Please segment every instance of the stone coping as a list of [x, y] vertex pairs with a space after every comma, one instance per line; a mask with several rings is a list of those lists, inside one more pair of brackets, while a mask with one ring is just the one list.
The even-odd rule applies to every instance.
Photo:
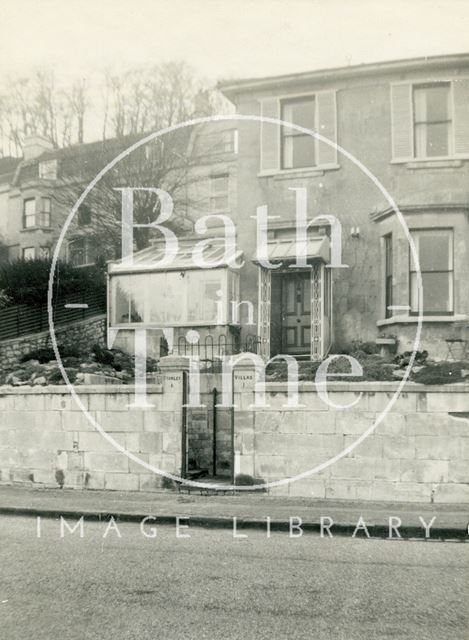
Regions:
[[[358, 382], [331, 382], [327, 381], [327, 392], [383, 392], [392, 393], [398, 390], [399, 386], [399, 382], [370, 381]], [[406, 382], [399, 393], [445, 393], [450, 392], [469, 393], [469, 383], [465, 382], [443, 385], [425, 385], [413, 382]], [[266, 382], [266, 392], [287, 392], [288, 387], [287, 382], [275, 382]], [[300, 392], [307, 392], [316, 391], [316, 383], [312, 381], [300, 381], [298, 387]]]
[[[46, 395], [50, 394], [61, 395], [70, 394], [69, 388], [65, 385], [33, 386], [13, 386], [5, 385], [0, 387], [0, 397], [6, 395]], [[78, 396], [86, 394], [114, 394], [118, 393], [135, 394], [135, 385], [114, 385], [77, 385], [73, 387]], [[148, 394], [163, 393], [163, 385], [159, 384], [147, 384], [146, 389]]]
[[[370, 381], [353, 383], [341, 382], [327, 382], [327, 392], [382, 392], [391, 393], [396, 392], [399, 386], [399, 382], [377, 382]], [[412, 382], [406, 382], [400, 393], [469, 393], [469, 383], [456, 383], [445, 385], [425, 385]], [[62, 394], [70, 394], [67, 385], [31, 386], [18, 386], [2, 385], [0, 389], [0, 395]], [[77, 395], [92, 394], [111, 394], [124, 393], [131, 394], [135, 393], [135, 385], [107, 384], [102, 385], [77, 385], [73, 387]], [[266, 391], [276, 393], [287, 392], [288, 388], [287, 382], [266, 382]], [[311, 381], [301, 381], [298, 386], [300, 393], [317, 392], [315, 383]], [[156, 393], [163, 393], [163, 384], [146, 384], [147, 394]]]

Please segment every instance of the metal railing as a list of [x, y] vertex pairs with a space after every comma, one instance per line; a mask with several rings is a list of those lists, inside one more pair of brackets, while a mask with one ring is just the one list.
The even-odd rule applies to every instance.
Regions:
[[223, 334], [213, 335], [209, 334], [202, 339], [194, 343], [189, 342], [185, 336], [180, 336], [174, 346], [173, 352], [177, 355], [200, 357], [201, 360], [212, 361], [221, 356], [237, 354], [245, 351], [258, 354], [260, 343], [260, 337], [256, 335], [248, 335], [243, 343], [237, 336], [227, 336]]

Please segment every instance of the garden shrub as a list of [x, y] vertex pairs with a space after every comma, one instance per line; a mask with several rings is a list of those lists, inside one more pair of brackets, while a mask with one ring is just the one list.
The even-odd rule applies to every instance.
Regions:
[[379, 354], [379, 346], [374, 342], [369, 341], [367, 342], [362, 342], [358, 340], [355, 340], [350, 343], [351, 344], [341, 349], [341, 353], [348, 355], [354, 355], [354, 353], [361, 352], [367, 355]]
[[[31, 260], [15, 260], [0, 264], [0, 291], [8, 299], [9, 305], [15, 305], [24, 304], [34, 306], [46, 303], [47, 297], [51, 260], [38, 258]], [[54, 291], [54, 297], [83, 292], [105, 296], [106, 287], [105, 272], [102, 267], [93, 266], [84, 268], [78, 268], [68, 263], [59, 261], [55, 270]]]
[[[394, 363], [399, 365], [399, 367], [403, 368], [407, 367], [409, 363], [413, 353], [412, 351], [406, 351], [396, 356], [393, 361]], [[413, 362], [413, 366], [420, 366], [424, 365], [427, 361], [429, 353], [424, 349], [423, 351], [415, 351], [415, 357]]]
[[[21, 357], [20, 362], [26, 362], [30, 360], [37, 360], [42, 364], [49, 362], [56, 359], [56, 355], [52, 347], [42, 347], [27, 353]], [[69, 357], [77, 358], [78, 359], [80, 355], [80, 351], [77, 347], [71, 346], [58, 345], [58, 349], [61, 359]]]
[[113, 351], [103, 347], [99, 344], [95, 344], [92, 348], [92, 352], [94, 353], [97, 363], [98, 362], [105, 365], [113, 365], [114, 361], [114, 355]]
[[[51, 372], [48, 376], [48, 384], [66, 384], [59, 367]], [[72, 384], [76, 381], [78, 370], [74, 368], [65, 368], [65, 371], [69, 379]]]
[[462, 373], [462, 371], [466, 365], [462, 362], [443, 362], [431, 364], [412, 374], [412, 381], [423, 384], [429, 385], [446, 384], [460, 382], [464, 380]]

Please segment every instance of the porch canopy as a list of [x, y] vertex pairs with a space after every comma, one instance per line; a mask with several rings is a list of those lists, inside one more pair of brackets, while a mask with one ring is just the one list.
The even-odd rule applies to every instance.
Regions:
[[[205, 326], [225, 325], [230, 323], [232, 305], [228, 302], [239, 298], [239, 275], [237, 270], [230, 267], [225, 258], [225, 246], [223, 238], [198, 236], [194, 237], [178, 238], [178, 253], [170, 264], [159, 266], [165, 255], [165, 243], [157, 243], [134, 254], [132, 263], [117, 261], [108, 264], [109, 284], [109, 317], [112, 326], [117, 327], [131, 324], [150, 327]], [[205, 241], [203, 256], [207, 266], [202, 268], [194, 263], [193, 252], [200, 241]], [[237, 263], [242, 259], [242, 250], [235, 253]]]
[[[296, 238], [292, 237], [286, 238], [276, 238], [268, 241], [267, 246], [267, 256], [270, 262], [293, 262], [297, 260], [297, 255], [303, 256], [305, 253], [308, 264], [314, 260], [320, 260], [325, 263], [329, 261], [330, 257], [330, 240], [328, 236], [315, 236], [307, 239], [306, 244], [306, 252], [302, 251], [302, 247], [298, 247]], [[253, 262], [259, 263], [257, 256]]]

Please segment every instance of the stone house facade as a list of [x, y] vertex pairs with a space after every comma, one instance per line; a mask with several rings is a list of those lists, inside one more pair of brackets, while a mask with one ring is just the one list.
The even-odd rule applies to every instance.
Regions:
[[[423, 279], [423, 326], [420, 345], [436, 357], [446, 357], [446, 337], [461, 329], [469, 322], [468, 274], [469, 257], [469, 55], [456, 55], [376, 64], [222, 83], [219, 88], [234, 104], [238, 113], [278, 119], [315, 130], [341, 147], [337, 149], [300, 132], [268, 122], [239, 122], [238, 197], [237, 221], [240, 246], [249, 258], [255, 253], [252, 217], [259, 205], [267, 205], [269, 216], [278, 216], [269, 223], [272, 242], [278, 244], [295, 222], [295, 200], [299, 189], [306, 189], [308, 220], [325, 215], [336, 216], [342, 225], [342, 261], [348, 268], [330, 269], [332, 292], [325, 282], [327, 268], [316, 274], [319, 257], [311, 254], [311, 270], [302, 286], [300, 275], [263, 272], [253, 260], [247, 260], [241, 274], [240, 298], [253, 300], [259, 311], [259, 332], [270, 355], [283, 352], [325, 355], [324, 328], [330, 329], [334, 349], [339, 349], [357, 339], [374, 341], [378, 335], [396, 336], [399, 350], [411, 349], [415, 337], [419, 304], [416, 270], [402, 223], [375, 183], [340, 148], [361, 162], [390, 194], [400, 210], [416, 246]], [[284, 317], [291, 289], [297, 290], [298, 298], [287, 310], [293, 317]], [[331, 317], [327, 317], [328, 295], [332, 297]], [[304, 328], [301, 332], [292, 330], [292, 320]], [[315, 300], [318, 281], [323, 294]], [[283, 304], [276, 304], [275, 296], [283, 296]], [[312, 228], [311, 234], [321, 233], [320, 227]]]

